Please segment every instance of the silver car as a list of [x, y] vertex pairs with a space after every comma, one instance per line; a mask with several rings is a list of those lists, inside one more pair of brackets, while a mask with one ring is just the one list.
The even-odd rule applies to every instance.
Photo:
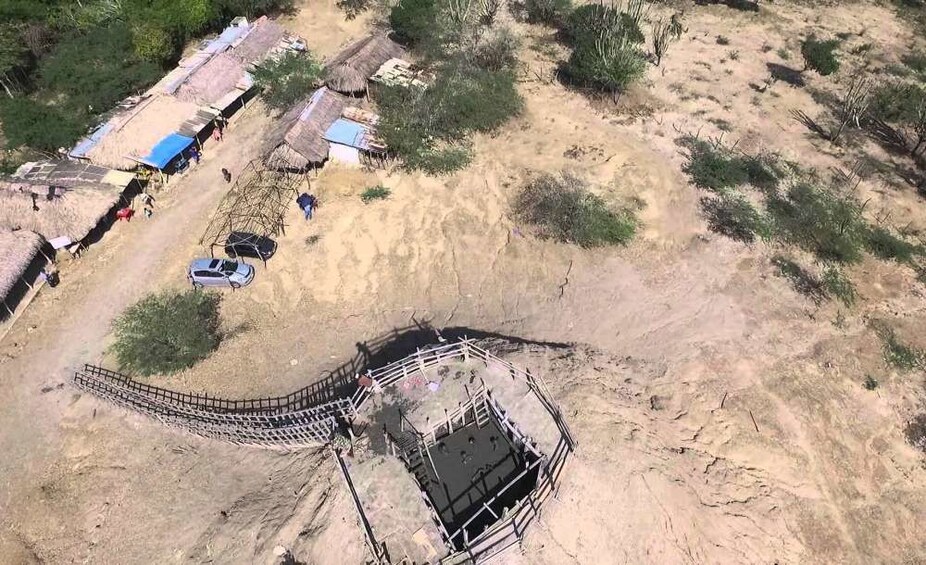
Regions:
[[253, 266], [242, 262], [222, 259], [196, 259], [190, 265], [188, 271], [188, 278], [194, 288], [227, 286], [233, 288], [239, 288], [247, 285], [253, 280], [255, 272]]

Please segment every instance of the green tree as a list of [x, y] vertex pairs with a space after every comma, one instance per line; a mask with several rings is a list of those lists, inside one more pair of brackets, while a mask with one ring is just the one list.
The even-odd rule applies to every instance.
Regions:
[[57, 5], [62, 4], [61, 0], [2, 0], [0, 3], [0, 22], [14, 22], [43, 21], [48, 19], [51, 13], [56, 9]]
[[217, 14], [212, 0], [127, 0], [126, 11], [132, 23], [148, 22], [169, 31], [179, 45], [204, 30], [212, 22], [216, 19]]
[[378, 131], [392, 151], [403, 158], [407, 167], [437, 174], [457, 170], [469, 162], [467, 135], [474, 132], [492, 132], [522, 110], [523, 100], [517, 91], [513, 71], [506, 69], [495, 71], [478, 67], [459, 58], [439, 68], [434, 81], [427, 89], [392, 87], [378, 89], [376, 96], [381, 118]]
[[813, 253], [821, 260], [842, 263], [852, 263], [860, 260], [868, 235], [868, 227], [862, 216], [862, 207], [854, 197], [833, 189], [819, 187], [803, 182], [792, 186], [784, 196], [775, 195], [767, 200], [767, 208], [779, 238]]
[[110, 22], [125, 18], [125, 2], [121, 0], [85, 0], [80, 2], [62, 4], [53, 12], [49, 16], [49, 22], [61, 30], [76, 30], [82, 32], [86, 32], [96, 27], [103, 26]]
[[265, 63], [253, 71], [255, 85], [261, 89], [261, 97], [269, 107], [281, 111], [285, 111], [299, 101], [305, 98], [318, 84], [323, 71], [322, 67], [311, 54], [303, 54], [288, 52], [279, 58]]
[[840, 69], [840, 64], [836, 56], [835, 51], [839, 44], [839, 40], [834, 39], [824, 41], [818, 40], [815, 36], [811, 35], [804, 40], [801, 45], [801, 51], [805, 64], [806, 69], [814, 70], [821, 75], [826, 76], [836, 72]]
[[747, 200], [743, 194], [733, 190], [723, 190], [716, 196], [702, 197], [701, 202], [701, 207], [706, 217], [710, 229], [732, 239], [746, 243], [753, 243], [757, 237], [764, 239], [769, 238], [771, 234], [767, 223], [763, 215]]
[[594, 43], [602, 33], [609, 32], [625, 39], [631, 44], [642, 44], [645, 38], [638, 19], [632, 14], [619, 11], [611, 7], [598, 4], [586, 4], [578, 7], [569, 14], [563, 27], [563, 32], [568, 42], [574, 46], [587, 41]]
[[134, 53], [143, 60], [164, 65], [175, 56], [176, 49], [174, 39], [168, 31], [154, 23], [144, 22], [132, 27], [132, 38]]
[[120, 365], [124, 368], [143, 375], [162, 373], [173, 373], [192, 366], [206, 357], [217, 348], [221, 338], [219, 331], [219, 295], [194, 290], [184, 292], [170, 291], [148, 296], [127, 309], [114, 323], [115, 340], [113, 348]]
[[571, 174], [564, 173], [559, 175], [544, 175], [527, 184], [518, 194], [513, 203], [514, 214], [518, 219], [534, 226], [539, 236], [567, 243], [573, 243], [583, 247], [624, 244], [630, 241], [636, 232], [637, 220], [630, 210], [612, 211], [603, 200], [589, 191], [587, 183]]
[[616, 99], [622, 91], [645, 75], [646, 67], [646, 59], [642, 51], [632, 45], [628, 41], [605, 34], [597, 42], [585, 41], [578, 44], [563, 68], [565, 76], [575, 84], [610, 93]]
[[13, 76], [15, 71], [25, 65], [28, 51], [17, 28], [12, 25], [0, 25], [0, 84], [8, 96], [12, 98], [16, 82]]
[[9, 148], [26, 146], [45, 151], [54, 152], [63, 147], [70, 147], [86, 130], [86, 122], [70, 113], [53, 106], [46, 105], [25, 97], [18, 97], [0, 102], [0, 121]]
[[389, 22], [391, 27], [396, 36], [400, 41], [409, 45], [416, 45], [431, 37], [436, 31], [437, 8], [434, 0], [400, 0], [390, 11]]
[[61, 41], [51, 53], [39, 65], [39, 84], [52, 93], [65, 95], [64, 105], [74, 113], [99, 112], [107, 110], [127, 95], [147, 87], [160, 77], [161, 72], [156, 64], [139, 60], [134, 53], [131, 30], [124, 24], [115, 24], [102, 28], [97, 28], [85, 35], [75, 35]]
[[294, 9], [294, 0], [213, 0], [216, 10], [221, 14], [227, 18], [239, 16], [243, 16], [251, 18], [266, 14], [271, 14], [288, 13]]
[[561, 26], [572, 10], [572, 4], [571, 0], [525, 0], [524, 9], [529, 23], [533, 23], [554, 25]]

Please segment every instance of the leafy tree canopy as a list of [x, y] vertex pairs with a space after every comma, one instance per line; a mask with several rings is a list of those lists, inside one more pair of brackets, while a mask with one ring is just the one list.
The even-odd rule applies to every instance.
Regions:
[[644, 44], [645, 37], [638, 23], [628, 14], [600, 4], [585, 4], [572, 11], [567, 18], [563, 30], [566, 39], [574, 45], [584, 42], [594, 43], [601, 34], [610, 31], [614, 35], [625, 38], [630, 44]]
[[252, 74], [256, 85], [262, 89], [261, 96], [268, 106], [280, 111], [284, 111], [288, 109], [300, 100], [306, 98], [319, 82], [322, 72], [322, 66], [309, 54], [304, 54], [289, 52], [276, 60], [268, 62], [255, 70]]
[[572, 175], [566, 173], [559, 175], [544, 175], [527, 184], [516, 197], [513, 206], [515, 214], [519, 219], [534, 226], [539, 236], [586, 247], [622, 244], [629, 242], [635, 234], [638, 222], [630, 210], [614, 211], [599, 197], [588, 190], [587, 183]]
[[276, 13], [287, 13], [294, 9], [294, 0], [213, 0], [216, 12], [225, 17], [229, 17], [244, 16], [250, 18], [261, 15]]
[[126, 25], [119, 24], [97, 29], [85, 35], [74, 35], [58, 44], [51, 54], [39, 64], [40, 85], [50, 91], [66, 95], [66, 105], [75, 111], [86, 111], [91, 106], [94, 112], [103, 112], [127, 95], [155, 81], [162, 74], [157, 65], [139, 60], [133, 53], [132, 33]]
[[398, 40], [409, 45], [419, 44], [430, 37], [436, 32], [435, 27], [437, 16], [437, 8], [434, 0], [400, 0], [390, 12], [389, 23]]
[[219, 331], [219, 295], [194, 290], [184, 292], [168, 291], [160, 294], [150, 295], [127, 309], [114, 323], [115, 339], [113, 348], [121, 367], [145, 375], [160, 373], [173, 373], [192, 366], [206, 357], [217, 348], [221, 338]]
[[68, 147], [86, 130], [86, 124], [72, 114], [53, 106], [49, 106], [27, 98], [17, 97], [10, 99], [0, 99], [0, 121], [9, 147], [27, 146], [44, 151], [53, 152], [62, 147]]
[[832, 74], [839, 70], [840, 64], [835, 54], [835, 49], [839, 46], [839, 41], [835, 39], [823, 41], [817, 39], [812, 35], [804, 40], [801, 45], [801, 53], [804, 59], [806, 68], [813, 70], [824, 76]]
[[19, 30], [11, 24], [0, 25], [0, 75], [6, 74], [16, 68], [20, 67], [25, 64], [28, 51], [27, 47], [23, 42]]
[[426, 89], [395, 87], [387, 87], [376, 91], [381, 118], [378, 131], [390, 148], [404, 159], [407, 167], [433, 173], [443, 173], [458, 169], [469, 162], [467, 135], [473, 132], [491, 132], [522, 110], [523, 101], [516, 89], [514, 73], [510, 69], [492, 70], [480, 68], [458, 59], [441, 67], [433, 84]]

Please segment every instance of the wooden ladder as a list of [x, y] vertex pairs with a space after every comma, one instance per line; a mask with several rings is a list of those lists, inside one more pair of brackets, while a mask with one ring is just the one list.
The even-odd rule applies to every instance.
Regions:
[[473, 410], [476, 424], [480, 428], [488, 424], [490, 416], [489, 410], [486, 399], [482, 397], [481, 401], [474, 402]]

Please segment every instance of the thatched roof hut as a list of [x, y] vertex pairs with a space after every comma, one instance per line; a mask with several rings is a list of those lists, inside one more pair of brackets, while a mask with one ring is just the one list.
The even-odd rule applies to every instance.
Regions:
[[294, 168], [301, 169], [313, 164], [323, 163], [327, 159], [329, 144], [324, 138], [325, 132], [340, 116], [347, 104], [346, 98], [324, 87], [314, 92], [307, 101], [297, 105], [285, 114], [268, 136], [265, 150], [269, 152], [268, 161], [282, 158]]
[[0, 182], [0, 229], [15, 230], [28, 230], [40, 234], [49, 240], [64, 236], [75, 242], [83, 240], [113, 208], [120, 204], [122, 192], [113, 188], [98, 185], [55, 189], [9, 182]]
[[175, 95], [180, 100], [208, 106], [217, 102], [240, 85], [244, 86], [247, 81], [245, 74], [245, 64], [228, 52], [224, 52], [215, 56], [200, 68], [195, 71], [177, 91]]
[[134, 169], [138, 164], [133, 158], [138, 159], [144, 156], [164, 137], [179, 130], [186, 121], [197, 114], [200, 108], [197, 104], [183, 101], [173, 97], [154, 95], [130, 110], [116, 116], [109, 123], [111, 128], [85, 155], [92, 163], [116, 169]]
[[338, 92], [349, 94], [355, 94], [366, 90], [368, 81], [387, 60], [403, 57], [404, 52], [403, 48], [383, 34], [374, 34], [353, 43], [329, 60], [325, 67], [325, 80], [328, 87]]
[[273, 51], [278, 47], [287, 35], [286, 30], [276, 22], [268, 19], [264, 16], [253, 23], [253, 27], [244, 39], [230, 51], [231, 55], [244, 64], [255, 64], [261, 62]]
[[14, 231], [0, 230], [0, 301], [5, 301], [10, 292], [24, 274], [40, 252], [43, 242], [42, 237], [35, 233], [23, 230]]

